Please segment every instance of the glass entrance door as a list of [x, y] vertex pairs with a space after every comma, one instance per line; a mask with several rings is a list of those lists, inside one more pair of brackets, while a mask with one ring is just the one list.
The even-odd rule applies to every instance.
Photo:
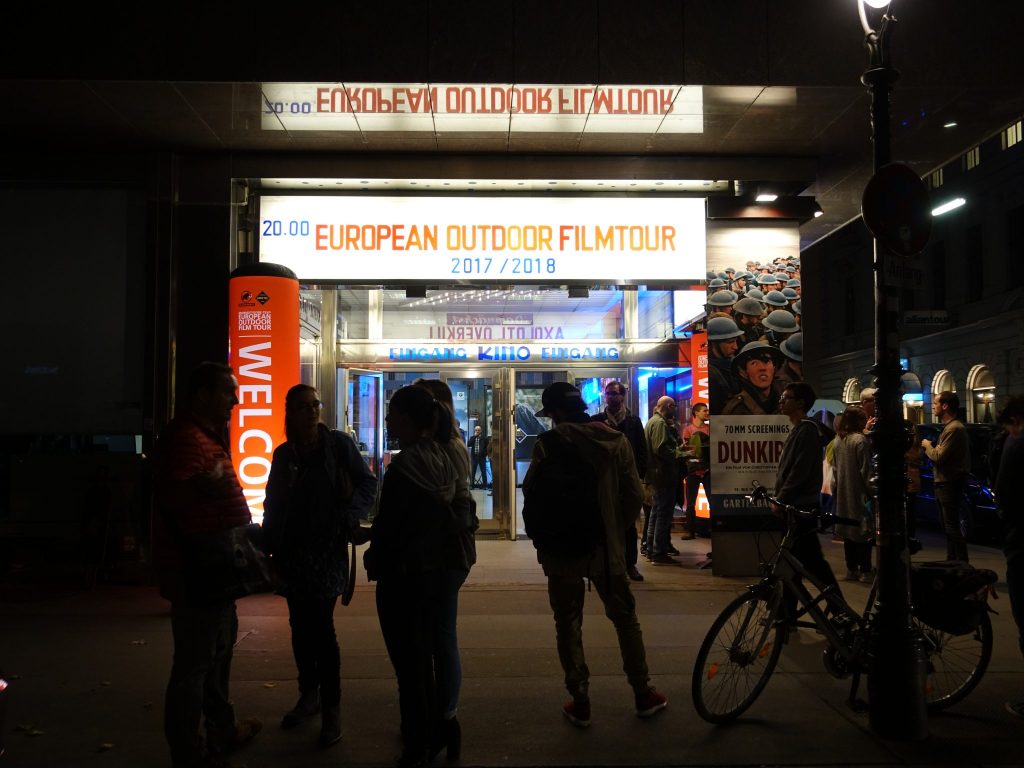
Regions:
[[480, 526], [479, 533], [484, 535], [508, 537], [509, 529], [502, 494], [506, 484], [502, 476], [503, 466], [498, 458], [502, 444], [507, 438], [507, 432], [496, 417], [494, 381], [496, 372], [492, 370], [443, 371], [441, 377], [452, 391], [455, 415], [470, 456], [471, 472], [471, 492], [476, 502]]
[[337, 401], [338, 429], [345, 431], [352, 436], [369, 468], [378, 478], [382, 477], [383, 462], [384, 430], [383, 377], [380, 371], [338, 368]]

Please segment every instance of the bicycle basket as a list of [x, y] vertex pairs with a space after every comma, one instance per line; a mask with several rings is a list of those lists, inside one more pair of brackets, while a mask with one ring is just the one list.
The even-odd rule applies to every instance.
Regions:
[[987, 586], [997, 581], [997, 575], [993, 570], [976, 568], [964, 563], [939, 561], [914, 564], [911, 568], [911, 588], [914, 607], [912, 612], [924, 624], [944, 632], [955, 635], [968, 634], [976, 629], [981, 620], [981, 615], [988, 610], [987, 597]]

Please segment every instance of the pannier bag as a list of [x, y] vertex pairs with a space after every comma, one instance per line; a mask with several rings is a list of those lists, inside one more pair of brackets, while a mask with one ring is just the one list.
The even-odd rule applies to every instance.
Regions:
[[989, 569], [979, 569], [962, 562], [952, 561], [936, 561], [911, 564], [911, 588], [914, 616], [928, 626], [953, 635], [969, 634], [979, 626], [982, 614], [988, 611], [987, 597], [988, 587], [997, 580], [997, 574]]

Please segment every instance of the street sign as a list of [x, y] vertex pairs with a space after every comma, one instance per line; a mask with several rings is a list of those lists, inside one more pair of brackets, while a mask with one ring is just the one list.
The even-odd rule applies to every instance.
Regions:
[[922, 289], [924, 285], [924, 270], [903, 261], [888, 259], [885, 264], [885, 281], [887, 286], [898, 288]]
[[917, 254], [924, 250], [930, 236], [932, 220], [928, 192], [924, 183], [913, 170], [904, 164], [892, 163], [878, 170], [868, 183], [863, 194], [861, 210], [865, 224], [879, 242], [890, 251], [899, 255], [909, 256]]

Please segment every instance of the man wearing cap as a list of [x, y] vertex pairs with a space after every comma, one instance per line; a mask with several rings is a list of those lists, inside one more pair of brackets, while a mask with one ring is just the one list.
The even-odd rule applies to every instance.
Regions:
[[[625, 436], [605, 423], [590, 421], [582, 395], [576, 387], [564, 382], [557, 382], [546, 388], [542, 396], [543, 407], [536, 415], [553, 419], [555, 431], [574, 445], [592, 466], [599, 485], [598, 495], [605, 542], [593, 551], [579, 556], [556, 555], [538, 550], [538, 559], [547, 577], [549, 600], [554, 615], [557, 647], [566, 687], [572, 697], [562, 708], [563, 714], [573, 725], [582, 728], [590, 726], [589, 672], [584, 655], [582, 632], [585, 579], [590, 579], [604, 605], [606, 614], [615, 626], [624, 670], [633, 689], [636, 715], [648, 718], [665, 708], [668, 699], [651, 686], [642, 635], [626, 572], [623, 533], [637, 518], [642, 500], [642, 491], [632, 450]], [[546, 456], [543, 442], [538, 440], [523, 485], [524, 495], [529, 495]]]
[[778, 413], [778, 404], [781, 388], [774, 382], [776, 370], [781, 366], [783, 357], [780, 351], [766, 342], [758, 341], [746, 344], [732, 361], [732, 367], [739, 380], [740, 388], [739, 393], [729, 400], [722, 410], [723, 415], [765, 415]]
[[647, 445], [648, 465], [645, 481], [652, 491], [653, 501], [647, 544], [647, 553], [652, 564], [679, 564], [671, 556], [673, 550], [670, 539], [671, 529], [677, 493], [687, 452], [681, 446], [678, 432], [673, 425], [677, 408], [675, 400], [668, 396], [662, 396], [657, 402], [653, 413], [648, 420], [645, 431]]

